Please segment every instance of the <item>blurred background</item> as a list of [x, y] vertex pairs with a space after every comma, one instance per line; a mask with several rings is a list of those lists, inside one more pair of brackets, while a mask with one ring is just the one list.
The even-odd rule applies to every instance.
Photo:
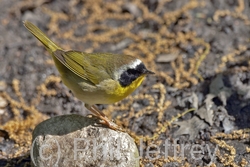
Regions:
[[[122, 1], [108, 0], [73, 0], [69, 1], [49, 0], [19, 0], [0, 0], [0, 112], [0, 166], [30, 166], [29, 152], [32, 140], [31, 134], [36, 125], [44, 120], [57, 115], [76, 113], [82, 115], [89, 114], [82, 103], [62, 84], [59, 75], [49, 54], [46, 50], [24, 27], [22, 21], [27, 20], [38, 26], [42, 30], [56, 43], [66, 50], [78, 50], [89, 53], [96, 52], [107, 52], [121, 54], [127, 54], [140, 58], [150, 70], [156, 72], [154, 76], [148, 76], [140, 87], [129, 97], [113, 105], [99, 105], [111, 119], [128, 131], [139, 146], [139, 138], [143, 139], [145, 145], [155, 143], [163, 148], [164, 140], [179, 137], [180, 143], [200, 144], [204, 145], [209, 144], [212, 150], [218, 145], [215, 158], [212, 165], [217, 166], [247, 166], [250, 162], [249, 130], [250, 124], [250, 71], [250, 4], [248, 0], [126, 0]], [[141, 166], [207, 166], [210, 162], [209, 151], [205, 150], [204, 157], [199, 160], [195, 160], [187, 153], [184, 160], [172, 159], [173, 151], [169, 153], [169, 158], [163, 157], [150, 161], [145, 155], [141, 162]]]

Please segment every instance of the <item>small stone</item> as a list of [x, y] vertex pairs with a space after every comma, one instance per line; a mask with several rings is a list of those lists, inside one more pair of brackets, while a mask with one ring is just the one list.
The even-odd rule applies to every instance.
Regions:
[[5, 110], [4, 109], [0, 109], [0, 115], [4, 114], [5, 112]]
[[5, 82], [4, 81], [0, 81], [0, 91], [4, 91], [5, 90], [7, 86]]
[[33, 133], [33, 142], [31, 152], [31, 158], [34, 166], [46, 167], [53, 166], [62, 167], [75, 166], [79, 167], [92, 166], [98, 166], [107, 167], [111, 166], [128, 167], [126, 166], [135, 167], [139, 167], [139, 155], [138, 150], [134, 141], [127, 133], [116, 131], [100, 126], [93, 126], [97, 123], [96, 119], [85, 117], [78, 115], [61, 115], [63, 116], [54, 117], [39, 124], [35, 129]]
[[230, 121], [228, 117], [226, 117], [223, 121], [223, 126], [225, 134], [226, 133], [229, 133], [236, 128], [234, 126], [233, 124], [233, 121]]
[[176, 53], [172, 53], [174, 54], [161, 54], [157, 56], [156, 62], [161, 63], [167, 63], [175, 60], [178, 56], [178, 54]]
[[2, 108], [6, 107], [8, 103], [7, 102], [4, 98], [0, 96], [0, 108]]
[[111, 46], [111, 50], [113, 51], [126, 48], [129, 44], [133, 42], [133, 41], [134, 40], [130, 39], [127, 38], [123, 40], [117, 44], [113, 46]]
[[123, 10], [127, 11], [136, 17], [140, 17], [142, 15], [142, 11], [138, 8], [136, 4], [130, 3], [128, 3], [123, 6]]

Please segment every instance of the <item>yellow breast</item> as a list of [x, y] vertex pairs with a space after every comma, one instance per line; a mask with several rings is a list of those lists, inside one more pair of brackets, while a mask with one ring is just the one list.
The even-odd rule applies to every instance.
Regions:
[[112, 102], [110, 103], [114, 103], [123, 99], [129, 95], [137, 88], [141, 85], [142, 82], [145, 77], [145, 75], [143, 75], [139, 77], [128, 86], [124, 87], [121, 86], [118, 81], [117, 82], [116, 80], [114, 84], [114, 80], [110, 81], [106, 81], [104, 82], [99, 86], [104, 87], [105, 87], [105, 90], [109, 99]]

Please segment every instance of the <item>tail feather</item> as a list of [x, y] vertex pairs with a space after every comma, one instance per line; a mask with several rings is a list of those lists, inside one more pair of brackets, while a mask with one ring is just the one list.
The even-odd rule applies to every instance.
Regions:
[[30, 22], [28, 21], [24, 21], [23, 23], [26, 28], [43, 44], [46, 48], [47, 50], [51, 52], [54, 52], [59, 49], [62, 49], [58, 46], [52, 41], [37, 27]]

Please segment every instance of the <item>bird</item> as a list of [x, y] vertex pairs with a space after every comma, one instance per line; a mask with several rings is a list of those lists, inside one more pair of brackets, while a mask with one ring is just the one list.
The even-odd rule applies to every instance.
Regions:
[[143, 62], [139, 59], [133, 56], [121, 54], [103, 53], [86, 53], [81, 51], [71, 50], [64, 50], [47, 37], [37, 26], [28, 21], [23, 21], [24, 25], [30, 33], [34, 35], [45, 47], [51, 55], [55, 65], [58, 70], [63, 83], [72, 91], [75, 97], [84, 102], [86, 108], [95, 116], [100, 120], [99, 122], [114, 130], [118, 130], [122, 129], [106, 116], [95, 104], [111, 104], [120, 101], [129, 95], [140, 86], [145, 77], [149, 74], [154, 74], [154, 72], [148, 70]]

